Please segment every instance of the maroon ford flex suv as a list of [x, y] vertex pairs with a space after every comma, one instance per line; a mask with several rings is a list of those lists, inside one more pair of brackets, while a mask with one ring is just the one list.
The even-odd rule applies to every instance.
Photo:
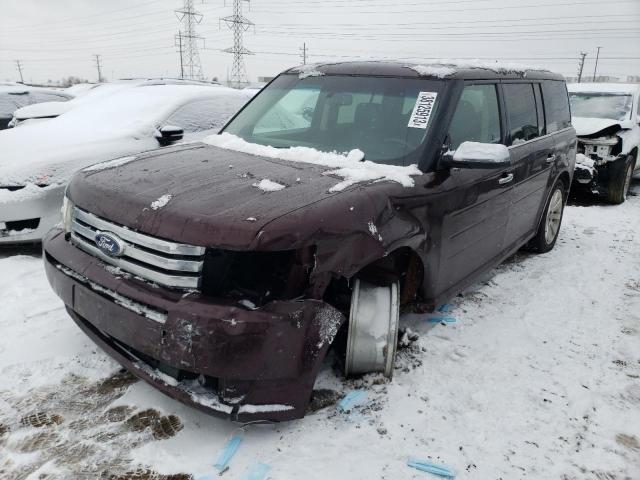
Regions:
[[316, 377], [329, 348], [334, 347], [347, 375], [377, 371], [392, 376], [401, 305], [412, 305], [431, 310], [523, 246], [542, 253], [554, 247], [574, 167], [576, 148], [575, 130], [571, 127], [567, 91], [561, 77], [550, 72], [489, 65], [405, 65], [378, 61], [307, 66], [282, 73], [235, 116], [221, 132], [202, 143], [186, 144], [102, 164], [77, 173], [66, 191], [63, 227], [50, 231], [44, 243], [48, 279], [81, 329], [126, 368], [171, 396], [200, 409], [239, 421], [293, 419], [305, 415]]

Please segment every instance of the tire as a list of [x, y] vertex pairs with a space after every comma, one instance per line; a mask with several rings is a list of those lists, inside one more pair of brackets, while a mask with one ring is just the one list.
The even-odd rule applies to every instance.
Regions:
[[625, 201], [633, 174], [634, 168], [634, 159], [632, 155], [628, 155], [624, 162], [619, 161], [620, 165], [612, 167], [607, 187], [607, 201], [612, 204], [621, 204]]
[[537, 253], [545, 253], [553, 249], [557, 240], [561, 225], [564, 207], [566, 199], [566, 189], [562, 180], [558, 180], [554, 185], [548, 199], [536, 234], [528, 245], [530, 250]]

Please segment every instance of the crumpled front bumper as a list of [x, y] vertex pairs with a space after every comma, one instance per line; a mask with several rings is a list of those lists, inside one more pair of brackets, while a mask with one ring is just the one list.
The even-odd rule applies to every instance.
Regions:
[[255, 311], [218, 299], [162, 288], [117, 272], [72, 245], [61, 230], [55, 228], [44, 239], [44, 250], [46, 274], [55, 292], [61, 297], [73, 319], [93, 341], [131, 372], [170, 396], [201, 410], [242, 422], [259, 420], [274, 421], [288, 420], [304, 416], [312, 393], [314, 382], [327, 350], [345, 319], [342, 313], [320, 300], [274, 301]]
[[[26, 194], [21, 190], [11, 191], [7, 190], [0, 192], [3, 201], [0, 201], [0, 244], [28, 243], [41, 241], [48, 231], [61, 221], [61, 208], [64, 195], [65, 185], [58, 186], [42, 188], [41, 191]], [[10, 226], [15, 222], [20, 222], [38, 219], [38, 227], [33, 228], [15, 229]]]

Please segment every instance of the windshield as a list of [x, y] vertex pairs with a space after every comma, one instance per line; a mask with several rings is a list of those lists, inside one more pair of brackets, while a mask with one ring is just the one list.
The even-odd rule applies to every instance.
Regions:
[[571, 93], [570, 98], [572, 114], [575, 117], [585, 117], [611, 119], [622, 121], [631, 119], [632, 95], [627, 94], [605, 93]]
[[426, 138], [433, 118], [438, 107], [437, 94], [442, 88], [443, 82], [415, 78], [394, 78], [351, 76], [315, 76], [301, 79], [296, 75], [282, 75], [267, 87], [223, 130], [238, 136], [249, 142], [281, 148], [301, 146], [329, 152], [346, 152], [356, 149], [362, 150], [367, 160], [385, 164], [406, 165], [419, 163], [420, 147]]

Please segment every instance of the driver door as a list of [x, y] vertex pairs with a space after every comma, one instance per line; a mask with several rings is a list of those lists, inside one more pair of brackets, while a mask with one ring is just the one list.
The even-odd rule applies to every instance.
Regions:
[[[442, 219], [440, 268], [437, 277], [437, 292], [442, 294], [469, 282], [487, 268], [499, 261], [505, 248], [505, 237], [512, 199], [513, 170], [510, 166], [482, 169], [452, 168], [450, 173], [453, 190], [449, 193]], [[454, 150], [465, 141], [485, 143], [504, 143], [503, 122], [500, 113], [497, 85], [493, 83], [466, 84], [462, 93], [449, 129], [450, 148]]]

